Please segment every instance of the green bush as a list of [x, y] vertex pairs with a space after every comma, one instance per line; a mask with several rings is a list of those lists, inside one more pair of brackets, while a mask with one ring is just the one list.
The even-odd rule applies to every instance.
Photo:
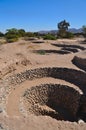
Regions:
[[28, 37], [34, 37], [34, 33], [30, 32], [26, 32], [25, 36]]
[[18, 37], [19, 36], [10, 34], [5, 36], [7, 42], [14, 42], [18, 41]]
[[24, 29], [19, 29], [18, 32], [18, 36], [20, 37], [24, 37], [26, 33]]
[[45, 50], [38, 50], [37, 53], [41, 55], [45, 55], [46, 54]]
[[12, 38], [6, 39], [7, 43], [8, 41], [9, 43], [18, 41], [18, 38], [14, 37], [16, 38]]
[[1, 31], [0, 33], [0, 37], [4, 37], [4, 35]]
[[43, 39], [46, 40], [56, 40], [56, 37], [54, 35], [50, 34], [45, 34], [47, 35], [43, 36]]
[[66, 38], [66, 31], [64, 30], [59, 30], [57, 34], [57, 37], [60, 38]]
[[17, 29], [13, 29], [15, 28], [7, 30], [6, 34], [5, 35], [6, 41], [9, 42], [16, 42], [17, 41], [19, 37]]
[[58, 36], [56, 37], [61, 38], [68, 38], [69, 39], [74, 38], [74, 34], [70, 32], [65, 31], [63, 32], [64, 31], [59, 31]]
[[66, 38], [70, 38], [68, 39], [74, 38], [74, 34], [70, 32], [66, 32]]
[[86, 25], [83, 25], [82, 28], [83, 34], [86, 39]]

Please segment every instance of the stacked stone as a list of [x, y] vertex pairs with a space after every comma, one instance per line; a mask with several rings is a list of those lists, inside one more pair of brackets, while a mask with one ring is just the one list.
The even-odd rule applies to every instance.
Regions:
[[80, 101], [79, 104], [78, 113], [77, 111], [78, 122], [80, 123], [85, 121], [86, 123], [86, 95], [81, 95]]
[[49, 53], [62, 54], [69, 54], [70, 52], [71, 51], [63, 50], [36, 50], [33, 52], [41, 54], [41, 52], [45, 52], [43, 54]]
[[[38, 86], [30, 88], [32, 89], [27, 89], [25, 92], [23, 96], [24, 96], [25, 101], [28, 107], [27, 109], [29, 112], [29, 113], [37, 115], [49, 115], [49, 113], [54, 113], [53, 117], [57, 112], [57, 118], [58, 120], [61, 116], [56, 110], [53, 111], [52, 103], [57, 106], [61, 106], [69, 111], [72, 115], [73, 116], [75, 117], [79, 106], [79, 102], [81, 95], [80, 96], [79, 92], [72, 88], [64, 85], [54, 84], [45, 84]], [[46, 109], [41, 109], [43, 108], [41, 107], [45, 105], [50, 105], [48, 106], [52, 108], [52, 110], [50, 111], [46, 111]], [[58, 116], [60, 115], [60, 117]]]
[[10, 84], [15, 85], [19, 84], [25, 81], [26, 80], [32, 80], [38, 78], [48, 77], [48, 70], [47, 72], [48, 68], [40, 68], [38, 69], [30, 70], [26, 70], [26, 71], [19, 74], [17, 74], [11, 77], [9, 77]]
[[75, 56], [72, 61], [73, 64], [77, 66], [81, 69], [85, 71], [86, 71], [86, 57], [85, 59]]
[[[24, 72], [12, 76], [5, 79], [3, 79], [3, 81], [1, 82], [1, 86], [0, 89], [2, 89], [2, 87], [5, 88], [5, 92], [3, 94], [1, 94], [1, 96], [0, 96], [0, 101], [2, 103], [2, 100], [3, 100], [3, 102], [5, 102], [5, 99], [9, 93], [11, 89], [12, 88], [14, 87], [14, 88], [20, 85], [18, 85], [27, 80], [32, 80], [37, 78], [43, 78], [43, 77], [53, 77], [53, 78], [59, 78], [59, 79], [62, 79], [72, 83], [78, 86], [82, 90], [83, 93], [80, 93], [80, 94], [83, 94], [86, 95], [86, 88], [85, 87], [86, 86], [86, 73], [85, 72], [79, 71], [78, 70], [74, 70], [74, 69], [68, 69], [68, 68], [57, 68], [57, 67], [50, 68], [49, 66], [48, 68], [45, 67], [45, 68], [38, 68], [33, 70], [27, 70]], [[50, 88], [48, 87], [49, 88], [49, 91], [47, 90], [47, 94], [49, 92], [49, 94], [51, 93], [49, 91], [51, 90], [51, 88], [52, 88], [52, 92], [54, 94], [53, 92], [55, 89], [52, 88], [51, 86]], [[42, 103], [43, 102], [44, 103], [43, 100], [47, 102], [48, 99], [45, 100], [43, 96], [42, 100], [40, 99], [41, 100], [40, 102]], [[43, 90], [43, 93], [45, 92], [46, 93], [46, 91], [45, 91], [42, 89]], [[45, 97], [49, 97], [49, 96], [45, 96]], [[80, 92], [79, 88], [78, 90]], [[73, 107], [70, 105], [70, 107]], [[73, 96], [71, 96], [73, 98]], [[84, 106], [86, 108], [86, 106]], [[38, 89], [37, 92], [38, 92]], [[37, 98], [37, 96], [36, 97]], [[71, 100], [72, 101], [72, 99]], [[73, 104], [74, 102], [72, 104]], [[2, 91], [2, 90], [1, 90]], [[43, 95], [43, 94], [42, 94]], [[46, 95], [46, 94], [45, 94]], [[69, 96], [70, 97], [70, 96]], [[61, 99], [62, 100], [62, 99]], [[64, 100], [64, 99], [63, 99]], [[36, 100], [37, 101], [37, 100]], [[64, 101], [65, 102], [65, 101]], [[75, 103], [76, 104], [76, 103]], [[71, 109], [71, 108], [70, 109]]]
[[76, 85], [84, 92], [85, 92], [86, 80], [86, 73], [84, 73], [84, 72], [72, 69], [64, 68], [60, 68], [54, 67], [52, 68], [39, 68], [32, 70], [26, 70], [26, 71], [19, 74], [14, 75], [8, 78], [8, 81], [10, 85], [15, 85], [20, 84], [25, 81], [28, 80], [32, 80], [37, 78], [50, 77], [62, 79], [72, 83]]
[[78, 49], [70, 47], [63, 47], [62, 50], [64, 50], [75, 53], [79, 51]]
[[84, 93], [86, 93], [86, 87], [85, 89], [86, 83], [86, 73], [85, 73], [81, 71], [76, 70], [67, 68], [52, 68], [51, 72], [50, 77], [57, 78], [64, 80], [65, 80], [74, 84], [78, 86], [83, 92]]
[[77, 45], [73, 45], [61, 44], [51, 44], [57, 47], [62, 47], [73, 48], [82, 50], [86, 50], [86, 48], [82, 46]]

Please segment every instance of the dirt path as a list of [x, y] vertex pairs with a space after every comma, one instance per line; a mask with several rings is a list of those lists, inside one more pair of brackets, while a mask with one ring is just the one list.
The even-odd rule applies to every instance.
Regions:
[[18, 87], [12, 90], [8, 97], [7, 108], [7, 114], [10, 116], [20, 116], [21, 114], [19, 111], [19, 106], [20, 98], [25, 90], [28, 88], [30, 88], [30, 87], [42, 84], [50, 83], [59, 84], [67, 85], [74, 88], [78, 89], [78, 87], [73, 84], [70, 83], [63, 80], [51, 78], [42, 78], [40, 79], [36, 79], [32, 81], [26, 81], [23, 83]]

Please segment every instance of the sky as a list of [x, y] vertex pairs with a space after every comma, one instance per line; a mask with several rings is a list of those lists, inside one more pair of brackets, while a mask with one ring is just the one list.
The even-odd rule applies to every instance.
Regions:
[[61, 21], [65, 19], [66, 21], [70, 23], [70, 28], [80, 28], [83, 26], [81, 25], [86, 25], [86, 0], [0, 0], [0, 30], [1, 32], [5, 32], [6, 29], [15, 28], [20, 29], [22, 28], [26, 30], [26, 31], [30, 31], [34, 32], [42, 30], [56, 30], [57, 28], [57, 24]]

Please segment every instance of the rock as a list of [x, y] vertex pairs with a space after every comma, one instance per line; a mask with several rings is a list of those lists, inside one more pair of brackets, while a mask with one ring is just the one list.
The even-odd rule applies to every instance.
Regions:
[[2, 107], [1, 109], [0, 107], [0, 113], [4, 112], [3, 111]]

